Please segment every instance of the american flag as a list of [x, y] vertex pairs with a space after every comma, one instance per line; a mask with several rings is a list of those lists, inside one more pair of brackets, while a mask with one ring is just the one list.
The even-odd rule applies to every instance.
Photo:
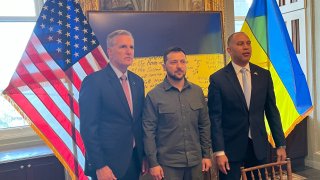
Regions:
[[73, 179], [88, 179], [84, 174], [85, 158], [85, 148], [79, 132], [79, 108], [78, 99], [81, 83], [85, 76], [102, 68], [107, 65], [107, 59], [100, 45], [83, 13], [78, 0], [48, 0], [44, 5], [38, 19], [30, 39], [19, 63], [8, 86], [2, 93], [14, 106], [30, 124], [35, 131], [53, 151], [57, 157], [68, 171]]

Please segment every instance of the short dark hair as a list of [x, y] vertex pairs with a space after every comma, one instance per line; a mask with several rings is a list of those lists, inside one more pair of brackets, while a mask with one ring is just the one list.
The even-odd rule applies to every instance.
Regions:
[[172, 52], [182, 52], [186, 55], [185, 51], [181, 48], [176, 46], [174, 46], [169, 48], [164, 52], [163, 57], [164, 63], [166, 63], [168, 59], [167, 60], [167, 55]]
[[233, 33], [228, 37], [227, 42], [228, 47], [229, 46], [234, 36], [238, 34], [245, 34], [247, 37], [247, 34], [243, 32], [235, 32]]

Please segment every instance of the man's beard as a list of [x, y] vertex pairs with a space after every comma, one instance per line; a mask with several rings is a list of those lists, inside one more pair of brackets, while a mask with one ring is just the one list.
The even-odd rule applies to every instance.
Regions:
[[180, 77], [176, 76], [175, 73], [173, 73], [167, 72], [167, 76], [171, 78], [169, 79], [171, 79], [175, 81], [180, 81], [184, 79], [186, 74], [185, 73]]

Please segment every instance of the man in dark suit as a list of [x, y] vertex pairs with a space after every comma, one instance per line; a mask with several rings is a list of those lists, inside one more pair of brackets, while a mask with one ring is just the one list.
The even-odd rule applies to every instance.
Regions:
[[281, 123], [279, 112], [277, 108], [272, 79], [269, 71], [255, 65], [249, 62], [251, 55], [251, 42], [247, 35], [242, 32], [238, 32], [231, 35], [228, 39], [228, 46], [227, 50], [231, 57], [232, 61], [225, 67], [210, 76], [210, 82], [208, 96], [208, 101], [209, 113], [211, 124], [212, 148], [215, 153], [217, 162], [219, 169], [219, 178], [223, 180], [228, 179], [240, 180], [240, 166], [249, 167], [262, 164], [267, 163], [268, 138], [264, 121], [264, 115], [266, 115], [277, 149], [277, 161], [285, 160], [286, 156], [285, 147], [285, 139]]
[[143, 151], [141, 118], [144, 101], [144, 82], [139, 76], [126, 69], [132, 64], [134, 56], [134, 40], [130, 32], [123, 30], [118, 30], [109, 34], [107, 38], [107, 52], [110, 62], [106, 68], [91, 74], [84, 79], [81, 87], [79, 100], [80, 108], [80, 132], [84, 141], [86, 152], [86, 162], [85, 173], [95, 179], [117, 179], [132, 180], [139, 179], [141, 168]]

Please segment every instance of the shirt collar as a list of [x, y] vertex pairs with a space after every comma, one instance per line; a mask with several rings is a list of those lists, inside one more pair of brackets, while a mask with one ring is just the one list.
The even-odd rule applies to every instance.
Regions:
[[[178, 89], [176, 88], [170, 84], [170, 83], [167, 78], [168, 77], [165, 77], [164, 82], [164, 89], [167, 91], [171, 89], [171, 88]], [[186, 78], [185, 79], [184, 86], [182, 90], [186, 88], [191, 87], [189, 82], [188, 82]]]
[[237, 75], [239, 73], [242, 68], [246, 68], [247, 71], [250, 72], [250, 67], [249, 63], [244, 67], [240, 66], [236, 64], [232, 61], [231, 62], [233, 67]]
[[113, 63], [109, 62], [109, 65], [111, 65], [111, 67], [116, 74], [119, 80], [120, 78], [123, 74], [128, 78], [128, 71], [127, 71], [124, 73], [123, 73], [117, 68], [113, 65], [111, 64]]

